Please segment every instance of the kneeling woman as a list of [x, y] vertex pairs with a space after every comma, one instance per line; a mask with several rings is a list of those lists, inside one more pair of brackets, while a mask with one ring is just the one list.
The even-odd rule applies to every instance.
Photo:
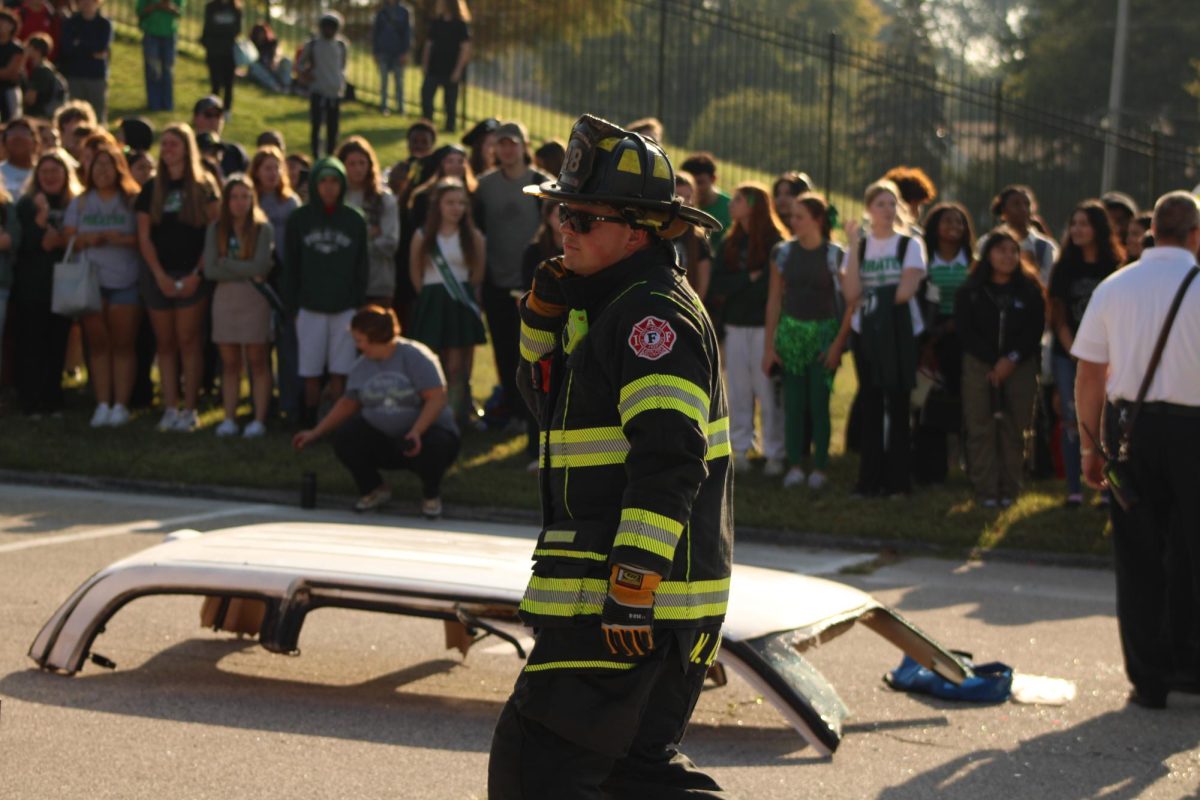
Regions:
[[1022, 260], [1019, 242], [1005, 229], [998, 229], [988, 236], [977, 262], [955, 296], [954, 317], [963, 352], [961, 387], [968, 453], [968, 471], [981, 507], [1008, 506], [1017, 498], [1022, 471], [1025, 430], [1031, 426], [1040, 360], [1040, 341], [1046, 314], [1044, 291], [1035, 268]]
[[442, 478], [459, 453], [460, 437], [447, 402], [446, 383], [436, 357], [424, 344], [400, 337], [400, 326], [393, 310], [368, 305], [353, 316], [350, 329], [357, 348], [362, 354], [348, 375], [346, 392], [315, 428], [297, 433], [292, 444], [298, 451], [324, 435], [335, 432], [334, 453], [352, 474], [361, 496], [355, 507], [359, 512], [373, 509], [389, 501], [391, 493], [380, 474], [380, 469], [405, 469], [415, 471], [423, 483], [422, 514], [433, 519], [441, 514], [440, 486]]

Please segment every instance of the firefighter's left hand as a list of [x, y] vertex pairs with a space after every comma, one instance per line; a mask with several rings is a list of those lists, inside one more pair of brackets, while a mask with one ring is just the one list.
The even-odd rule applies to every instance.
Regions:
[[653, 649], [653, 615], [654, 593], [662, 579], [658, 574], [639, 568], [615, 563], [610, 576], [609, 591], [602, 610], [601, 627], [607, 644], [612, 654], [630, 657], [648, 655]]

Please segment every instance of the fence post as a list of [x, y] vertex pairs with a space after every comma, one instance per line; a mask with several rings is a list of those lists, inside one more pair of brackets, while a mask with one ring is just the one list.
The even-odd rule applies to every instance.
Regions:
[[656, 113], [658, 120], [665, 125], [664, 110], [666, 63], [666, 54], [667, 0], [659, 0], [659, 24], [660, 28], [658, 62], [658, 71]]
[[1158, 174], [1160, 150], [1160, 135], [1158, 129], [1152, 129], [1151, 134], [1150, 167], [1149, 196], [1151, 202], [1156, 201], [1158, 194]]
[[833, 135], [834, 137], [833, 125], [835, 106], [834, 100], [835, 92], [835, 77], [837, 42], [837, 32], [830, 31], [829, 36], [827, 74], [827, 95], [826, 118], [825, 122], [826, 136], [824, 160], [824, 190], [828, 196], [832, 196], [833, 187], [832, 183]]
[[993, 179], [992, 183], [994, 190], [998, 191], [1001, 184], [1001, 153], [1003, 137], [1003, 85], [1002, 80], [997, 80], [995, 88], [994, 105], [993, 159]]

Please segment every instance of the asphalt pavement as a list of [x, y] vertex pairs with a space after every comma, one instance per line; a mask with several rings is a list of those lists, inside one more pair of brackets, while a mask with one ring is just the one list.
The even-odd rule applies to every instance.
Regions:
[[[483, 798], [490, 730], [522, 663], [505, 644], [475, 647], [466, 659], [444, 646], [441, 622], [338, 610], [319, 610], [306, 621], [297, 658], [271, 654], [249, 640], [200, 628], [196, 598], [154, 597], [137, 600], [115, 616], [93, 649], [118, 664], [114, 671], [88, 664], [75, 678], [39, 672], [25, 653], [43, 623], [83, 580], [109, 563], [160, 542], [164, 534], [182, 527], [205, 531], [258, 522], [321, 519], [382, 525], [427, 526], [418, 520], [169, 496], [0, 485], [0, 798]], [[1078, 697], [1066, 706], [960, 704], [892, 692], [880, 677], [900, 662], [899, 650], [862, 627], [804, 655], [829, 678], [854, 713], [839, 751], [830, 759], [818, 757], [771, 706], [739, 678], [703, 693], [683, 748], [737, 798], [837, 797], [842, 798], [1175, 798], [1200, 796], [1200, 697], [1172, 695], [1166, 712], [1127, 706], [1110, 571], [1005, 562], [981, 563], [917, 558], [875, 560], [875, 554], [749, 543], [737, 545], [737, 561], [835, 578], [873, 594], [951, 648], [971, 651], [978, 662], [1003, 661], [1020, 672], [1069, 679], [1077, 685]], [[429, 527], [535, 537], [530, 527], [447, 520]]]

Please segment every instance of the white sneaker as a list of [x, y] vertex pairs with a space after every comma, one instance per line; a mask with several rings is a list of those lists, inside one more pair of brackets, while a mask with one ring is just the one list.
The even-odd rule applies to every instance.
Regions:
[[827, 477], [822, 472], [814, 471], [808, 476], [808, 486], [811, 490], [818, 491], [822, 489], [827, 485], [828, 481]]
[[392, 495], [390, 489], [386, 484], [382, 484], [376, 489], [361, 497], [356, 503], [354, 507], [355, 511], [361, 512], [368, 511], [375, 509], [389, 501]]
[[198, 426], [198, 417], [197, 412], [193, 409], [186, 409], [178, 412], [175, 424], [172, 430], [176, 432], [189, 433], [195, 431]]
[[784, 478], [783, 483], [783, 488], [794, 488], [803, 485], [806, 477], [802, 468], [798, 466], [794, 466], [788, 470]]
[[174, 431], [179, 419], [179, 411], [174, 408], [169, 408], [164, 411], [163, 415], [157, 426], [157, 430], [161, 432]]
[[237, 423], [233, 420], [227, 418], [218, 425], [215, 431], [216, 436], [222, 438], [237, 436], [240, 431]]
[[258, 420], [254, 420], [247, 425], [242, 434], [244, 438], [258, 438], [264, 436], [266, 432], [266, 428], [264, 424]]
[[785, 466], [783, 459], [777, 458], [772, 458], [767, 460], [763, 472], [764, 476], [769, 477], [778, 477], [784, 474]]
[[734, 455], [733, 464], [735, 473], [748, 473], [752, 468], [750, 460], [747, 454], [743, 453]]
[[442, 513], [442, 503], [439, 497], [422, 499], [421, 504], [421, 511], [422, 515], [429, 519], [436, 519], [440, 517]]
[[90, 425], [93, 429], [108, 426], [110, 422], [111, 409], [107, 403], [100, 403], [96, 408], [94, 413], [90, 421]]
[[129, 410], [122, 404], [118, 403], [111, 408], [108, 418], [107, 424], [111, 427], [119, 427], [124, 425], [130, 421], [131, 416]]

